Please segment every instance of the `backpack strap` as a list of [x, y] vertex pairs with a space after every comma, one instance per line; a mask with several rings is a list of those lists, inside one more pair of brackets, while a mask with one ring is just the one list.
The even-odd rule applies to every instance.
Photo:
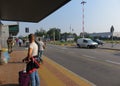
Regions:
[[36, 45], [37, 43], [38, 48], [38, 52], [37, 56], [39, 56], [40, 46], [39, 42], [35, 40]]

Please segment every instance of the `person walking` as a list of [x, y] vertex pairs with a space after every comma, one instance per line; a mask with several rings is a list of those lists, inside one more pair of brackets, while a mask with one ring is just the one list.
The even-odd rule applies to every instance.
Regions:
[[[35, 37], [34, 34], [31, 34], [28, 36], [29, 42], [31, 43], [29, 44], [29, 48], [28, 48], [28, 56], [22, 60], [26, 62], [29, 63], [30, 61], [33, 60], [33, 57], [36, 57], [38, 55], [38, 47], [37, 44], [35, 43]], [[37, 71], [37, 68], [33, 68], [32, 71], [29, 72], [30, 75], [30, 79], [31, 79], [31, 86], [40, 86], [40, 78], [39, 78], [38, 71]], [[28, 68], [31, 68], [32, 67], [32, 64], [31, 67]], [[26, 69], [27, 70], [27, 69]], [[28, 72], [28, 71], [27, 72]]]
[[40, 62], [44, 63], [43, 62], [43, 59], [42, 58], [45, 47], [45, 45], [43, 41], [42, 42], [41, 38], [38, 38], [39, 47], [38, 52], [39, 50], [38, 55], [39, 59], [40, 57]]
[[21, 47], [23, 42], [21, 38], [17, 41], [19, 42], [19, 47]]

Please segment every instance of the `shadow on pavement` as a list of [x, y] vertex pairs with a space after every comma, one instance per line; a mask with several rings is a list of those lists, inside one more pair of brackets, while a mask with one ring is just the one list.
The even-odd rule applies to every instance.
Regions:
[[1, 86], [19, 86], [19, 84], [2, 84], [4, 85], [0, 85]]
[[16, 62], [9, 62], [7, 63], [14, 64], [22, 64], [24, 62], [18, 61]]
[[113, 55], [120, 56], [120, 53], [118, 53], [116, 54]]

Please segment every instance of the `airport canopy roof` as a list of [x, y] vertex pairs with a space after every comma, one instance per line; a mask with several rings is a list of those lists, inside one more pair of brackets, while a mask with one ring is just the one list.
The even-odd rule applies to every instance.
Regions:
[[46, 17], [58, 9], [64, 5], [71, 0], [0, 0], [0, 20], [15, 21], [31, 22], [38, 22]]

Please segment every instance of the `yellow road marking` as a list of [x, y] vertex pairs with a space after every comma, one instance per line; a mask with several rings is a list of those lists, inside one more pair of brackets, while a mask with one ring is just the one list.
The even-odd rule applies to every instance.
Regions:
[[65, 84], [60, 80], [52, 73], [48, 70], [45, 66], [41, 65], [43, 67], [39, 69], [40, 78], [41, 77], [46, 81], [44, 82], [48, 85], [46, 86], [65, 86]]
[[81, 77], [80, 77], [73, 73], [69, 71], [63, 67], [53, 61], [46, 57], [45, 58], [44, 60], [48, 62], [50, 64], [61, 72], [72, 80], [80, 86], [96, 86], [90, 82], [86, 80]]

